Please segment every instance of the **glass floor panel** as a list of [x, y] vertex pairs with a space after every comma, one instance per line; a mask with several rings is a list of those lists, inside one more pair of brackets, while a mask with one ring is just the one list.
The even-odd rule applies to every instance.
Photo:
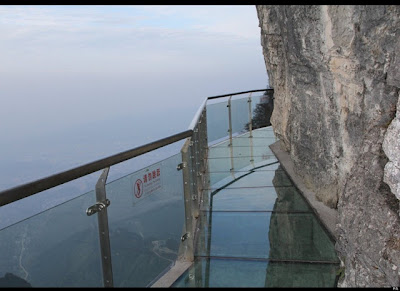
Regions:
[[[247, 188], [266, 187], [270, 187], [274, 186], [276, 187], [289, 186], [293, 186], [292, 182], [285, 173], [284, 171], [279, 171], [279, 175], [274, 171], [255, 171], [253, 172], [248, 172], [247, 174], [237, 175], [238, 176], [235, 180], [233, 175], [229, 175], [228, 177], [232, 179], [231, 183], [225, 188]], [[208, 189], [217, 189], [223, 185], [223, 183], [210, 183], [212, 186]], [[221, 173], [210, 174], [211, 178], [216, 174], [220, 175]], [[228, 182], [226, 178], [223, 182]], [[211, 179], [211, 181], [216, 179]]]
[[225, 146], [215, 146], [217, 147], [212, 147], [209, 149], [208, 156], [209, 159], [218, 158], [224, 158], [232, 156], [235, 157], [248, 156], [246, 157], [258, 156], [269, 155], [273, 155], [272, 151], [271, 150], [268, 146], [257, 146], [259, 147], [252, 146], [254, 147], [248, 146], [236, 146], [238, 147], [233, 146], [231, 152], [231, 147]]
[[235, 169], [231, 171], [229, 169], [227, 170], [222, 170], [218, 171], [218, 170], [214, 171], [210, 171], [207, 173], [211, 173], [226, 172], [235, 174], [237, 173], [246, 172], [246, 173], [250, 171], [251, 170], [264, 171], [276, 171], [280, 166], [279, 162], [277, 161], [275, 157], [269, 160], [265, 160], [257, 163], [251, 164], [244, 168], [240, 169]]
[[264, 261], [251, 261], [232, 259], [221, 259], [197, 258], [194, 263], [171, 287], [335, 287], [338, 266], [334, 264], [293, 263], [288, 262]]
[[[262, 128], [256, 129], [252, 131], [252, 137], [255, 138], [275, 138], [275, 135], [273, 131], [272, 127], [266, 127]], [[250, 132], [247, 132], [245, 133], [234, 137], [237, 138], [247, 138], [250, 136]]]
[[[212, 163], [210, 159], [211, 164], [209, 168], [217, 169], [217, 166], [221, 169], [208, 173], [209, 183], [208, 189], [218, 189], [222, 187], [236, 188], [246, 184], [246, 187], [281, 186], [292, 186], [291, 182], [276, 160], [270, 159], [257, 164], [246, 166], [248, 167], [243, 167], [239, 170], [235, 171], [224, 171], [222, 168], [228, 165], [226, 160], [224, 164], [220, 163]], [[255, 172], [257, 177], [255, 178], [250, 178]], [[252, 180], [256, 181], [256, 183], [252, 185]], [[276, 177], [282, 177], [279, 179]], [[264, 166], [261, 164], [264, 163]]]
[[[269, 144], [272, 144], [277, 141], [275, 137], [264, 137], [252, 138], [241, 136], [243, 137], [237, 137], [232, 139], [232, 145], [235, 147], [268, 147]], [[229, 138], [228, 140], [214, 145], [214, 147], [229, 147]]]
[[203, 226], [199, 229], [203, 229], [198, 238], [197, 242], [195, 255], [200, 256], [246, 257], [255, 258], [268, 258], [269, 250], [268, 235], [269, 227], [270, 213], [265, 212], [261, 213], [256, 213], [250, 212], [246, 213], [224, 212], [214, 212], [210, 215], [204, 211], [200, 217]]
[[210, 212], [202, 212], [201, 216], [200, 231], [196, 246], [195, 256], [248, 258], [249, 259], [258, 258], [283, 260], [312, 261], [338, 263], [338, 261], [333, 244], [329, 237], [311, 212], [297, 213], [252, 212]]
[[[274, 155], [267, 155], [265, 156], [254, 157], [252, 162], [250, 157], [219, 158], [209, 159], [208, 162], [208, 173], [234, 172], [239, 172], [248, 171], [252, 169], [278, 162]], [[213, 182], [210, 181], [211, 185], [219, 181], [223, 178], [230, 176], [225, 174], [219, 174], [211, 177]], [[215, 179], [216, 176], [222, 176], [222, 178]]]
[[295, 187], [282, 187], [278, 188], [270, 187], [264, 187], [262, 188], [249, 188], [227, 189], [223, 189], [214, 194], [213, 193], [211, 209], [214, 211], [291, 211], [293, 212], [303, 211], [312, 211], [310, 207]]
[[336, 271], [340, 265], [333, 242], [307, 202], [291, 181], [268, 146], [276, 141], [271, 127], [253, 130], [253, 138], [249, 138], [249, 133], [234, 137], [231, 148], [228, 139], [209, 148], [208, 169], [208, 186], [203, 190], [204, 200], [200, 213], [195, 242], [195, 262], [175, 283], [173, 287], [336, 287]]

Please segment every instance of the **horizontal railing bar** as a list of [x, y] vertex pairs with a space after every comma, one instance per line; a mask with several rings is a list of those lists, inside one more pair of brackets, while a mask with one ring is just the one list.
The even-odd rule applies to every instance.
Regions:
[[208, 100], [215, 99], [219, 98], [232, 96], [237, 95], [253, 92], [257, 92], [270, 91], [274, 92], [274, 89], [258, 89], [256, 90], [252, 90], [240, 92], [227, 94], [214, 96], [208, 97], [207, 98]]
[[31, 182], [6, 190], [0, 192], [0, 207], [24, 198], [25, 198], [42, 191], [52, 188], [81, 177], [95, 172], [135, 157], [159, 148], [173, 143], [193, 135], [193, 130], [187, 130], [176, 134], [147, 144], [98, 160], [60, 173], [59, 173]]

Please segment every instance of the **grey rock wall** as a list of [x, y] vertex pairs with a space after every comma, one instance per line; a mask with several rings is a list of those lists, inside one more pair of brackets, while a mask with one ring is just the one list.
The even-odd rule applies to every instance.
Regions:
[[297, 174], [301, 176], [308, 187], [316, 193], [316, 198], [333, 208], [337, 208], [339, 215], [336, 247], [345, 266], [345, 278], [339, 286], [400, 286], [400, 220], [399, 216], [400, 146], [400, 120], [395, 119], [397, 105], [400, 89], [400, 6], [259, 6], [257, 10], [261, 31], [261, 42], [270, 85], [274, 90], [274, 110], [271, 120], [275, 133], [283, 142], [285, 149], [293, 160]]

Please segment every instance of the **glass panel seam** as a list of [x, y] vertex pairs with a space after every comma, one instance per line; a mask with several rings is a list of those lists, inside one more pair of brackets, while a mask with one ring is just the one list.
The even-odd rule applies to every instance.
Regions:
[[247, 257], [243, 257], [221, 256], [212, 256], [196, 255], [195, 258], [198, 259], [210, 259], [231, 260], [237, 260], [252, 261], [273, 262], [289, 263], [308, 264], [329, 264], [338, 265], [341, 263], [337, 261], [333, 261], [311, 260], [299, 260], [281, 259], [267, 258]]

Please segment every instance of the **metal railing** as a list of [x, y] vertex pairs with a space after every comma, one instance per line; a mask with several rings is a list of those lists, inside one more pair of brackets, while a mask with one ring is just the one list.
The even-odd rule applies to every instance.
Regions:
[[111, 253], [108, 227], [107, 208], [111, 203], [106, 196], [105, 185], [110, 167], [117, 164], [186, 138], [186, 141], [181, 149], [182, 163], [176, 166], [178, 170], [182, 170], [185, 216], [185, 231], [181, 238], [183, 253], [183, 260], [194, 261], [194, 247], [196, 224], [201, 204], [206, 202], [207, 197], [202, 197], [202, 189], [207, 187], [207, 179], [205, 175], [207, 168], [207, 151], [208, 147], [207, 130], [207, 101], [224, 97], [229, 97], [228, 103], [229, 117], [229, 134], [230, 144], [232, 144], [231, 100], [232, 96], [249, 93], [249, 125], [250, 137], [252, 132], [251, 99], [251, 93], [256, 92], [273, 91], [273, 89], [259, 89], [215, 96], [205, 98], [194, 117], [187, 130], [176, 134], [114, 155], [56, 174], [6, 190], [0, 192], [0, 207], [84, 176], [102, 170], [103, 171], [96, 185], [96, 204], [87, 209], [86, 214], [90, 216], [97, 213], [103, 274], [103, 286], [108, 287], [114, 286], [111, 259]]

